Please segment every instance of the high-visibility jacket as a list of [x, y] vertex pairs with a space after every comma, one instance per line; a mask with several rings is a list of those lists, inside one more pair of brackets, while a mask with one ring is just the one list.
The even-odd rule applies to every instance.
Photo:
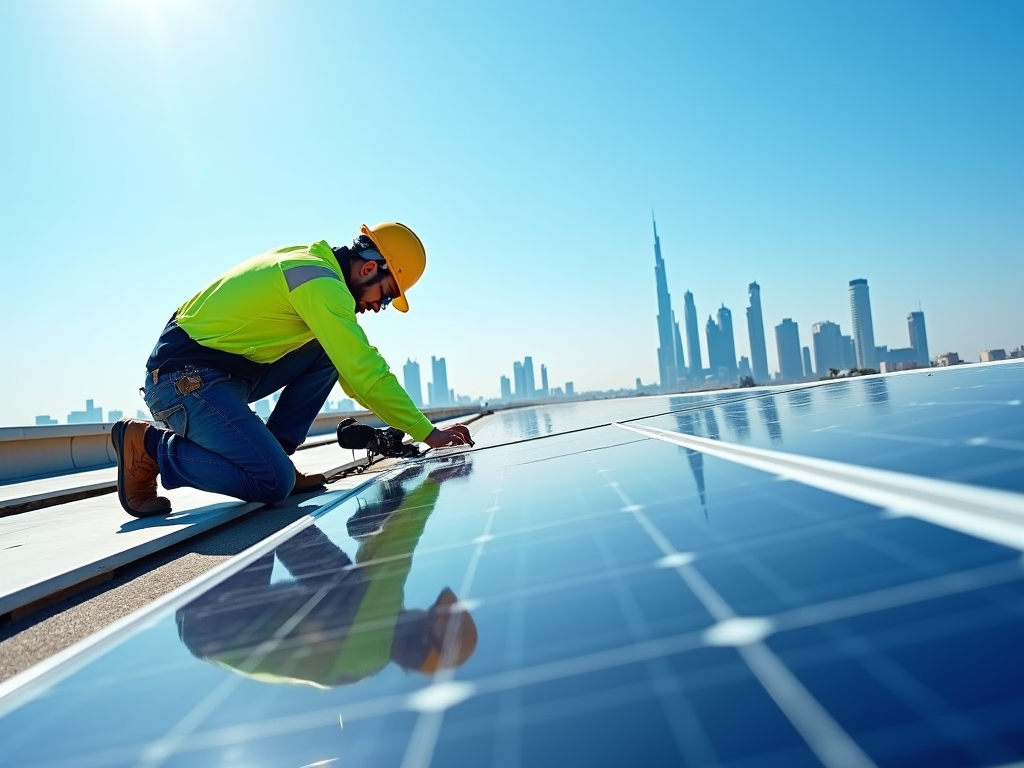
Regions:
[[410, 434], [416, 440], [424, 440], [434, 427], [411, 400], [376, 348], [370, 345], [355, 316], [356, 303], [331, 247], [324, 240], [313, 244], [278, 248], [247, 260], [224, 274], [178, 308], [172, 321], [200, 346], [243, 358], [253, 364], [271, 364], [316, 338], [338, 370], [340, 385], [346, 394], [389, 424]]

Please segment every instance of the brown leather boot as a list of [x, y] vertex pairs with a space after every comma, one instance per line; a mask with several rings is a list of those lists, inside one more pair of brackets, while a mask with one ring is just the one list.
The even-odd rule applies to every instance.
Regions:
[[159, 468], [155, 460], [148, 455], [144, 446], [144, 436], [151, 425], [147, 422], [135, 419], [123, 419], [113, 425], [111, 439], [118, 462], [117, 488], [119, 500], [125, 511], [136, 517], [144, 517], [167, 514], [172, 510], [169, 499], [157, 495], [157, 479]]
[[291, 495], [299, 494], [324, 489], [326, 482], [326, 477], [322, 474], [305, 474], [295, 469], [296, 479]]

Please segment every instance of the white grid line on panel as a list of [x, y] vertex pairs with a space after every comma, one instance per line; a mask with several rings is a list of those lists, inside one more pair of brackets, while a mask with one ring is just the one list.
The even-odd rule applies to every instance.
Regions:
[[1024, 495], [849, 464], [703, 438], [651, 427], [617, 424], [620, 428], [645, 434], [713, 456], [889, 510], [895, 514], [903, 514], [1005, 546], [1024, 550]]
[[[921, 721], [936, 721], [942, 718], [945, 723], [944, 732], [959, 743], [968, 752], [974, 752], [973, 744], [983, 735], [972, 721], [952, 708], [923, 683], [915, 680], [901, 668], [890, 661], [879, 649], [832, 622], [816, 622], [831, 640], [832, 644], [850, 657], [858, 657], [862, 667], [895, 697], [917, 714]], [[859, 529], [852, 533], [843, 527], [834, 532], [855, 545], [873, 549], [921, 576], [936, 577], [936, 568], [930, 559], [917, 556], [899, 544], [869, 539]], [[751, 554], [752, 548], [722, 542], [732, 550], [734, 558], [748, 569], [752, 575], [782, 601], [791, 604], [800, 591]], [[1000, 581], [1022, 577], [1019, 562], [1001, 563]], [[825, 516], [814, 513], [813, 509], [786, 504], [816, 525]], [[769, 619], [773, 632], [782, 631], [776, 621], [780, 613], [773, 613]], [[949, 583], [944, 583], [941, 597], [953, 593]], [[984, 579], [964, 579], [969, 583], [985, 582]], [[983, 759], [985, 755], [975, 754], [976, 758]], [[801, 608], [798, 603], [792, 610]]]
[[[436, 712], [423, 712], [419, 715], [401, 764], [401, 768], [428, 768], [432, 760], [444, 718], [445, 708], [439, 708]], [[496, 513], [501, 509], [498, 503], [504, 482], [504, 471], [507, 464], [507, 451], [502, 469], [501, 483], [494, 492], [492, 502], [486, 511], [488, 513], [482, 533], [475, 539], [476, 543], [457, 595], [460, 601], [468, 601], [484, 546], [493, 538], [490, 533]], [[455, 674], [455, 669], [443, 669], [435, 674], [428, 688], [443, 690], [452, 685]], [[446, 636], [442, 656], [450, 654], [452, 638]]]
[[[664, 657], [656, 657], [643, 662], [654, 695], [658, 698], [675, 741], [679, 753], [687, 765], [712, 765], [719, 762], [719, 758], [695, 711]], [[634, 642], [642, 642], [647, 634], [647, 624], [634, 596], [630, 593], [622, 579], [609, 579], [609, 583]], [[616, 569], [615, 562], [604, 539], [597, 536], [597, 545], [602, 557], [605, 574]], [[623, 498], [621, 491], [615, 483], [616, 492]], [[596, 466], [596, 459], [591, 458], [591, 463]]]
[[[759, 638], [753, 642], [737, 641], [736, 648], [749, 668], [807, 744], [827, 768], [872, 768], [875, 764], [767, 646]], [[737, 616], [717, 592], [690, 563], [685, 563], [673, 567], [698, 599], [722, 626], [735, 626], [746, 618]], [[633, 503], [616, 483], [613, 488], [666, 557], [679, 554], [662, 534], [644, 514], [641, 507]], [[601, 471], [606, 478], [608, 471]]]
[[[178, 748], [227, 697], [239, 687], [245, 678], [241, 675], [232, 675], [227, 677], [208, 693], [162, 737], [147, 745], [138, 764], [140, 768], [157, 768], [173, 755]], [[256, 648], [239, 668], [243, 674], [253, 671], [261, 661], [281, 644], [288, 635], [328, 593], [330, 587], [326, 586], [318, 591], [267, 640]]]

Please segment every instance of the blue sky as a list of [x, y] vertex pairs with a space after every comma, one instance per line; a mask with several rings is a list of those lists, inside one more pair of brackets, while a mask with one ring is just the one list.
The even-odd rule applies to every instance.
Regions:
[[87, 399], [135, 414], [144, 360], [173, 309], [232, 264], [277, 245], [319, 240], [345, 244], [362, 223], [396, 219], [414, 226], [428, 247], [429, 270], [410, 295], [412, 313], [369, 316], [363, 326], [398, 374], [406, 358], [447, 357], [449, 384], [461, 393], [496, 397], [499, 377], [525, 354], [548, 365], [553, 385], [572, 379], [579, 390], [624, 387], [657, 378], [656, 304], [650, 214], [654, 208], [678, 315], [684, 290], [693, 290], [702, 322], [723, 302], [733, 310], [738, 354], [749, 354], [744, 311], [748, 282], [761, 283], [771, 370], [777, 367], [772, 329], [784, 316], [797, 320], [805, 345], [813, 322], [830, 319], [850, 330], [847, 281], [866, 276], [871, 286], [877, 344], [907, 346], [906, 314], [922, 303], [933, 353], [952, 350], [974, 360], [981, 349], [1024, 344], [1024, 4], [1016, 0], [807, 2], [291, 2], [263, 0], [4, 0], [0, 10], [0, 253], [5, 269], [0, 285], [0, 425], [23, 424], [42, 412], [63, 418]]

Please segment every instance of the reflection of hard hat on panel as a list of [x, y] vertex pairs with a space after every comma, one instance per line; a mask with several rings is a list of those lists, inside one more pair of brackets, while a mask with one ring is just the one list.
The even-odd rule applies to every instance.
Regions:
[[386, 262], [389, 272], [395, 277], [401, 294], [393, 300], [392, 305], [401, 312], [407, 312], [409, 308], [406, 293], [420, 278], [425, 270], [426, 260], [425, 248], [419, 238], [408, 226], [395, 222], [387, 222], [368, 227], [364, 224], [361, 228], [361, 233], [371, 239]]
[[458, 599], [450, 588], [445, 587], [428, 613], [429, 617], [430, 648], [425, 659], [419, 668], [420, 673], [432, 674], [441, 669], [449, 669], [461, 666], [474, 652], [478, 639], [477, 628], [469, 612], [458, 606]]

